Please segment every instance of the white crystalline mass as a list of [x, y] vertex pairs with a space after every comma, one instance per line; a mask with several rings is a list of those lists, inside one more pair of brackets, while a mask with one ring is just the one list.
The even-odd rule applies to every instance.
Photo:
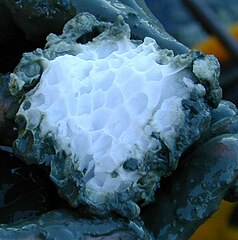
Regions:
[[[83, 179], [86, 185], [86, 191], [95, 191], [96, 195], [102, 196], [106, 193], [122, 190], [138, 181], [141, 177], [138, 171], [128, 171], [124, 169], [123, 164], [127, 159], [137, 159], [138, 163], [142, 160], [147, 151], [160, 149], [162, 143], [151, 135], [155, 132], [160, 134], [161, 139], [173, 144], [176, 127], [184, 120], [184, 116], [181, 101], [190, 97], [191, 91], [195, 88], [205, 93], [204, 87], [193, 82], [188, 70], [185, 70], [185, 66], [176, 67], [169, 64], [160, 64], [161, 60], [160, 51], [154, 40], [147, 37], [141, 45], [134, 45], [129, 39], [125, 38], [119, 41], [108, 41], [99, 45], [93, 42], [86, 44], [79, 44], [80, 52], [77, 56], [68, 55], [60, 56], [49, 62], [49, 66], [44, 72], [38, 85], [28, 93], [18, 113], [24, 114], [27, 119], [27, 129], [33, 129], [39, 127], [42, 136], [50, 132], [54, 135], [59, 150], [64, 150], [73, 163], [76, 170], [84, 173]], [[30, 106], [26, 107], [28, 101], [30, 102]]]

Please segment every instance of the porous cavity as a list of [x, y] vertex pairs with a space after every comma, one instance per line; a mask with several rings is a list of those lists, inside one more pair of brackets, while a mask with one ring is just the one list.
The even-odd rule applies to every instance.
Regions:
[[[126, 37], [118, 41], [108, 40], [99, 44], [95, 41], [85, 44], [79, 44], [80, 53], [76, 56], [66, 55], [58, 57], [48, 63], [48, 67], [43, 73], [38, 85], [28, 93], [19, 110], [18, 115], [24, 115], [27, 120], [26, 129], [32, 130], [39, 128], [40, 138], [50, 132], [55, 138], [57, 151], [63, 150], [73, 164], [74, 169], [82, 173], [82, 179], [85, 183], [86, 191], [93, 191], [96, 196], [103, 201], [105, 194], [120, 191], [136, 184], [145, 173], [140, 172], [140, 167], [143, 163], [145, 155], [148, 151], [157, 152], [161, 149], [161, 141], [166, 141], [175, 144], [175, 137], [177, 129], [184, 123], [185, 116], [183, 111], [182, 100], [190, 98], [190, 94], [194, 89], [204, 95], [205, 91], [203, 86], [195, 83], [189, 70], [184, 66], [175, 66], [168, 61], [173, 58], [170, 51], [165, 58], [166, 50], [159, 50], [155, 41], [147, 37], [141, 45], [134, 44]], [[133, 159], [133, 164], [124, 164]]]

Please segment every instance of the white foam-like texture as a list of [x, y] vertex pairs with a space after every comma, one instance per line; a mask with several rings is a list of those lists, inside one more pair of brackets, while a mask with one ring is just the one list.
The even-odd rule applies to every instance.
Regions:
[[[18, 113], [24, 115], [28, 120], [27, 130], [39, 127], [42, 136], [50, 132], [54, 135], [58, 148], [64, 151], [72, 161], [76, 170], [83, 172], [86, 189], [95, 191], [96, 195], [101, 196], [106, 193], [122, 190], [138, 181], [141, 176], [137, 171], [126, 171], [123, 167], [123, 163], [130, 158], [142, 160], [146, 152], [160, 148], [160, 141], [152, 137], [153, 132], [160, 133], [161, 138], [174, 142], [175, 127], [185, 120], [181, 103], [182, 99], [188, 99], [192, 90], [198, 88], [205, 92], [204, 86], [193, 82], [182, 66], [174, 67], [170, 63], [160, 64], [160, 51], [155, 41], [150, 38], [145, 38], [144, 42], [138, 46], [133, 44], [129, 39], [125, 38], [119, 41], [110, 41], [98, 45], [94, 42], [80, 45], [80, 53], [76, 56], [66, 55], [58, 57], [49, 62], [49, 66], [44, 72], [38, 85], [32, 91], [28, 93]], [[30, 106], [26, 107], [26, 101], [30, 101]]]

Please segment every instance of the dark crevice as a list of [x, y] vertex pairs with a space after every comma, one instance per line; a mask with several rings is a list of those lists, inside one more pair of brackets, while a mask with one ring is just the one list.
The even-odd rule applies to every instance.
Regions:
[[0, 59], [0, 72], [2, 73], [13, 72], [14, 69], [19, 62], [22, 57], [23, 52], [30, 52], [36, 49], [37, 48], [43, 48], [46, 42], [42, 39], [37, 42], [32, 42], [28, 40], [25, 38], [25, 34], [21, 31], [15, 26], [14, 27], [14, 35], [3, 44], [0, 44], [0, 54], [1, 58]]
[[235, 206], [233, 210], [229, 219], [229, 224], [230, 226], [238, 228], [238, 205], [236, 206]]
[[97, 27], [93, 27], [92, 29], [93, 30], [82, 35], [78, 38], [76, 40], [77, 43], [85, 44], [91, 41], [95, 38], [101, 34], [101, 32]]
[[9, 152], [0, 151], [0, 223], [12, 223], [16, 221], [25, 219], [29, 220], [49, 211], [62, 208], [70, 208], [67, 202], [59, 197], [56, 188], [49, 178], [49, 173], [50, 169], [46, 167], [41, 167], [34, 165], [28, 165], [16, 158]]

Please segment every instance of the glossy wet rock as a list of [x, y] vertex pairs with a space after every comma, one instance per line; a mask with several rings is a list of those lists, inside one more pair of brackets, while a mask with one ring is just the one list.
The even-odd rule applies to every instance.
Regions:
[[173, 50], [176, 54], [188, 52], [188, 48], [182, 44], [178, 42], [165, 31], [160, 23], [151, 13], [143, 0], [125, 0], [121, 1], [115, 0], [111, 1], [107, 0], [63, 0], [59, 1], [55, 0], [47, 1], [29, 1], [31, 0], [11, 1], [4, 0], [0, 2], [0, 29], [1, 33], [0, 40], [0, 54], [6, 56], [0, 59], [0, 72], [12, 71], [15, 66], [20, 59], [23, 52], [31, 51], [38, 47], [43, 47], [45, 43], [45, 37], [50, 33], [60, 33], [65, 23], [78, 13], [87, 12], [94, 14], [98, 20], [107, 21], [113, 21], [118, 15], [122, 15], [131, 28], [132, 32], [133, 38], [142, 40], [144, 37], [149, 36], [154, 38], [162, 48], [168, 48]]
[[[163, 180], [161, 184], [161, 189], [158, 190], [155, 202], [142, 210], [142, 217], [148, 230], [154, 235], [154, 238], [143, 238], [142, 229], [137, 224], [132, 228], [124, 221], [120, 223], [115, 220], [112, 225], [108, 219], [104, 223], [97, 220], [84, 220], [77, 218], [81, 215], [66, 211], [51, 212], [42, 216], [37, 220], [29, 222], [16, 223], [15, 225], [0, 225], [0, 236], [10, 240], [14, 237], [20, 237], [25, 238], [33, 235], [36, 239], [49, 236], [65, 236], [66, 239], [74, 239], [77, 235], [84, 236], [92, 234], [98, 240], [100, 234], [104, 235], [107, 228], [106, 236], [110, 239], [121, 237], [133, 239], [132, 234], [129, 229], [133, 229], [134, 233], [139, 234], [139, 239], [158, 239], [177, 239], [186, 240], [192, 235], [196, 228], [206, 220], [219, 206], [220, 201], [224, 196], [233, 201], [237, 199], [237, 174], [238, 170], [237, 151], [238, 144], [237, 131], [234, 127], [235, 120], [237, 116], [237, 111], [234, 105], [229, 102], [223, 101], [220, 105], [213, 113], [211, 129], [217, 124], [223, 124], [224, 127], [220, 136], [214, 135], [209, 139], [204, 138], [205, 140], [192, 147], [183, 157], [178, 168], [172, 176]], [[126, 229], [118, 234], [108, 233], [114, 228]], [[61, 228], [63, 224], [60, 219], [65, 223], [67, 223], [67, 227]], [[106, 222], [110, 224], [110, 228], [105, 226]], [[83, 231], [87, 228], [87, 234]], [[88, 219], [88, 214], [84, 216]]]
[[[89, 205], [92, 211], [102, 215], [115, 211], [130, 218], [138, 216], [140, 211], [137, 202], [144, 200], [146, 204], [152, 200], [154, 190], [159, 187], [160, 177], [167, 176], [176, 168], [181, 155], [209, 126], [211, 115], [211, 110], [219, 104], [221, 97], [221, 90], [218, 83], [219, 65], [215, 58], [195, 51], [175, 56], [171, 50], [161, 50], [155, 41], [150, 38], [145, 38], [143, 43], [129, 39], [131, 30], [120, 15], [114, 23], [100, 22], [91, 14], [85, 13], [78, 15], [66, 24], [61, 35], [50, 34], [45, 49], [38, 49], [31, 53], [25, 53], [19, 64], [10, 76], [10, 92], [18, 98], [25, 97], [15, 119], [18, 124], [19, 135], [14, 144], [14, 153], [26, 162], [31, 163], [51, 165], [51, 177], [59, 189], [60, 195], [67, 199], [72, 206]], [[123, 168], [123, 163], [129, 159], [136, 159], [138, 166], [132, 171], [128, 171]], [[107, 101], [95, 107], [89, 105], [99, 93], [104, 94]], [[78, 80], [76, 88], [70, 79]], [[145, 102], [144, 108], [136, 102]], [[71, 61], [68, 67], [64, 70], [67, 61]], [[76, 66], [84, 66], [82, 71]], [[64, 79], [56, 77], [65, 75]], [[79, 92], [70, 93], [72, 89]], [[76, 102], [75, 96], [81, 100]], [[77, 110], [71, 108], [78, 105]], [[61, 81], [60, 88], [56, 85]], [[139, 88], [139, 83], [145, 87]], [[43, 89], [47, 84], [48, 90]], [[60, 92], [67, 93], [61, 96]], [[52, 105], [52, 96], [55, 100]], [[51, 112], [47, 113], [48, 107]], [[109, 120], [105, 121], [110, 114]], [[170, 111], [165, 110], [170, 107]]]
[[[153, 231], [156, 238], [163, 239], [187, 239], [199, 225], [205, 221], [218, 207], [220, 200], [224, 197], [229, 200], [237, 200], [237, 120], [237, 108], [229, 102], [222, 102], [217, 110], [210, 110], [217, 106], [221, 98], [221, 91], [216, 81], [219, 74], [219, 66], [211, 58], [201, 55], [193, 66], [194, 73], [201, 81], [210, 79], [210, 83], [206, 85], [206, 100], [210, 104], [208, 120], [202, 127], [200, 116], [201, 107], [195, 103], [196, 95], [192, 106], [190, 101], [184, 102], [184, 107], [191, 110], [195, 117], [192, 121], [201, 131], [200, 139], [183, 155], [178, 168], [173, 175], [162, 181], [155, 204], [151, 205], [152, 211], [142, 208], [142, 216], [148, 228]], [[40, 238], [63, 236], [67, 239], [73, 239], [77, 236], [87, 236], [92, 239], [91, 235], [98, 240], [102, 234], [107, 239], [130, 239], [137, 238], [146, 239], [140, 224], [128, 224], [127, 220], [116, 220], [106, 219], [102, 221], [97, 219], [81, 220], [85, 216], [66, 211], [48, 212], [32, 222], [26, 221], [12, 225], [0, 225], [0, 238], [8, 239], [29, 237]], [[72, 9], [70, 1], [58, 1], [57, 10], [62, 3], [67, 13], [63, 12], [61, 26], [68, 16], [84, 10], [94, 11], [97, 19], [113, 21], [118, 12], [127, 20], [132, 30], [132, 36], [136, 39], [142, 39], [146, 36], [153, 36], [161, 47], [172, 49], [176, 53], [186, 53], [188, 49], [175, 41], [165, 33], [160, 24], [148, 13], [143, 1], [123, 1], [80, 1], [76, 2]], [[25, 80], [11, 89], [19, 102], [9, 109], [9, 97], [0, 98], [0, 135], [5, 137], [0, 139], [1, 143], [6, 143], [6, 135], [8, 129], [13, 129], [14, 124], [9, 128], [5, 119], [7, 110], [13, 113], [20, 105], [22, 96], [36, 85], [40, 76], [45, 69], [45, 62], [38, 59], [46, 58], [51, 60], [65, 52], [59, 49], [63, 46], [67, 53], [76, 54], [76, 50], [70, 47], [71, 42], [86, 43], [100, 34], [100, 27], [95, 29], [90, 21], [84, 26], [80, 25], [82, 33], [78, 36], [78, 30], [74, 31], [69, 28], [67, 34], [60, 39], [55, 35], [49, 36], [47, 45], [49, 52], [38, 50], [33, 53], [34, 57], [30, 54], [24, 54], [20, 67], [15, 70], [19, 73], [23, 72], [18, 77]], [[36, 1], [38, 8], [34, 5], [30, 5], [28, 1], [1, 1], [0, 8], [8, 11], [1, 15], [2, 19], [6, 20], [0, 29], [12, 29], [12, 24], [9, 13], [14, 14], [16, 24], [26, 35], [30, 42], [42, 36], [50, 29], [54, 31], [53, 26], [62, 16], [55, 14], [52, 10], [56, 3], [52, 1], [48, 6], [45, 2]], [[33, 163], [38, 157], [47, 163], [51, 162], [54, 149], [50, 147], [51, 139], [42, 148], [30, 149], [28, 143], [33, 141], [31, 134], [26, 134], [20, 143], [20, 147], [23, 152], [31, 151], [30, 155], [19, 153], [26, 162]], [[18, 215], [8, 210], [7, 222], [14, 221], [21, 218], [30, 218], [50, 209], [48, 202], [39, 209], [37, 201], [41, 199], [32, 197], [35, 212], [20, 206], [23, 211]], [[19, 197], [25, 195], [11, 187], [5, 175], [2, 181], [6, 191], [1, 193], [3, 197], [8, 192], [19, 193]], [[67, 182], [63, 191], [70, 197], [75, 193], [75, 181]], [[45, 19], [46, 24], [50, 21], [53, 25], [49, 24], [49, 29], [34, 28], [39, 25], [39, 17], [44, 18], [47, 14], [52, 19]], [[133, 171], [138, 168], [133, 158], [123, 164], [126, 170]], [[24, 130], [26, 121], [18, 119], [20, 135]], [[186, 131], [184, 141], [190, 141], [191, 135], [190, 128], [184, 128]], [[216, 72], [210, 75], [203, 71], [207, 64]], [[0, 41], [4, 42], [13, 36], [10, 30]], [[59, 171], [55, 168], [54, 176], [65, 177], [64, 172]], [[64, 169], [64, 162], [57, 162], [58, 169]], [[50, 46], [56, 43], [63, 45], [55, 50]], [[8, 199], [13, 200], [14, 194], [3, 203], [4, 212]], [[4, 86], [1, 95], [10, 93]], [[23, 13], [33, 14], [28, 20]], [[10, 145], [13, 138], [11, 134], [7, 141]], [[94, 4], [97, 8], [91, 9], [89, 3]], [[114, 230], [120, 228], [121, 232], [115, 234]], [[34, 141], [36, 145], [40, 146], [41, 142]], [[71, 177], [77, 179], [77, 173]], [[62, 44], [62, 40], [66, 40], [66, 44]], [[84, 230], [91, 233], [85, 235]], [[78, 233], [81, 226], [82, 233]], [[206, 58], [205, 64], [201, 61]], [[128, 210], [132, 209], [130, 203]], [[150, 16], [144, 16], [145, 12]], [[125, 207], [125, 213], [129, 213]], [[57, 25], [56, 31], [60, 30]]]
[[152, 240], [152, 238], [149, 234], [144, 228], [142, 223], [138, 221], [133, 222], [121, 219], [103, 219], [105, 220], [90, 218], [80, 218], [78, 215], [71, 211], [65, 210], [58, 210], [56, 211], [52, 211], [42, 215], [34, 220], [22, 222], [6, 225], [0, 224], [0, 238], [7, 240], [16, 239], [27, 239], [29, 238], [38, 240], [43, 239], [56, 239], [73, 240], [77, 239], [94, 240], [121, 240], [119, 239], [128, 240], [137, 239]]
[[159, 45], [163, 48], [168, 48], [173, 50], [177, 53], [184, 53], [188, 51], [186, 47], [167, 34], [160, 23], [151, 13], [143, 0], [125, 0], [121, 1], [115, 0], [111, 1], [107, 0], [84, 0], [68, 1], [64, 0], [58, 1], [54, 0], [48, 1], [31, 1], [27, 0], [15, 1], [10, 1], [4, 0], [0, 3], [1, 19], [0, 28], [3, 33], [0, 43], [4, 44], [10, 39], [17, 36], [14, 34], [18, 31], [14, 25], [25, 34], [27, 40], [38, 42], [46, 37], [50, 32], [59, 33], [65, 23], [78, 13], [87, 12], [94, 14], [98, 20], [107, 21], [113, 21], [118, 15], [122, 15], [131, 28], [133, 37], [137, 39], [143, 39], [146, 35], [155, 38]]
[[[237, 111], [231, 103], [224, 101], [219, 105], [218, 109], [214, 110], [214, 121], [207, 133], [215, 134], [201, 141], [193, 146], [183, 157], [178, 168], [170, 178], [164, 179], [157, 194], [156, 204], [148, 206], [142, 216], [148, 228], [160, 239], [188, 239], [196, 229], [200, 225], [208, 219], [210, 215], [218, 209], [220, 202], [223, 198], [233, 201], [237, 199], [238, 156], [238, 129], [233, 126], [237, 124]], [[217, 135], [212, 131], [216, 125], [223, 125], [222, 132]], [[166, 216], [162, 218], [155, 218], [160, 215]], [[155, 222], [149, 219], [157, 219]]]

